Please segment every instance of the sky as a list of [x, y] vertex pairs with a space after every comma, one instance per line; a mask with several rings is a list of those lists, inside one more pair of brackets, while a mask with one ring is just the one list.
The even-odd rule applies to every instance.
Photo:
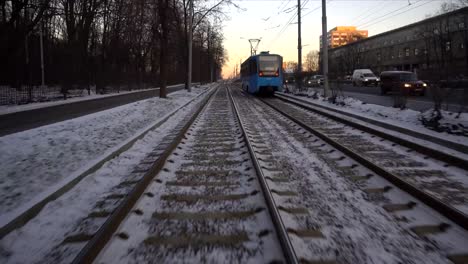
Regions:
[[[223, 32], [225, 39], [224, 45], [229, 59], [223, 69], [223, 77], [227, 78], [231, 76], [236, 65], [250, 56], [250, 45], [247, 39], [261, 39], [258, 50], [282, 55], [285, 61], [297, 61], [297, 45], [298, 29], [297, 20], [294, 16], [297, 12], [297, 0], [233, 0], [240, 8], [226, 7], [227, 20], [223, 21]], [[356, 26], [361, 30], [368, 30], [369, 37], [425, 19], [428, 15], [436, 13], [442, 4], [451, 0], [327, 0], [327, 31], [337, 26]], [[321, 0], [300, 0], [302, 8], [302, 35], [303, 57], [310, 51], [319, 49], [319, 39], [322, 29], [322, 15]]]

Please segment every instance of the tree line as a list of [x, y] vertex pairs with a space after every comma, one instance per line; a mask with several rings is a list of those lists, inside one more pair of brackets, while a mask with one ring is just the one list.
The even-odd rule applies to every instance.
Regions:
[[[191, 21], [193, 25], [193, 78], [193, 82], [207, 82], [216, 80], [226, 59], [220, 23], [223, 6], [234, 4], [229, 0], [193, 0], [194, 10], [192, 15], [189, 0], [16, 0], [12, 1], [0, 0], [0, 56], [2, 60], [0, 67], [0, 85], [5, 85], [19, 89], [25, 86], [41, 85], [41, 62], [43, 61], [46, 85], [59, 85], [64, 93], [73, 88], [85, 88], [96, 84], [96, 90], [101, 91], [110, 86], [124, 86], [128, 89], [134, 89], [157, 85], [161, 86], [161, 96], [165, 97], [165, 86], [170, 84], [187, 82], [188, 42]], [[41, 50], [43, 51], [43, 60], [41, 60]]]

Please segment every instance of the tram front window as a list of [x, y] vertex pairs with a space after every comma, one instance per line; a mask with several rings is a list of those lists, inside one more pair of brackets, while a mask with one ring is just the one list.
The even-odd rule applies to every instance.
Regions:
[[259, 70], [260, 76], [278, 76], [280, 67], [280, 58], [276, 56], [260, 56], [259, 59]]

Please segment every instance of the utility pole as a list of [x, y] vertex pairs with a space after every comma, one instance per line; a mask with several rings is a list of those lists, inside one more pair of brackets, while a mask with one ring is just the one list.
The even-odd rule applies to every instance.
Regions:
[[298, 63], [297, 70], [298, 74], [297, 81], [297, 86], [298, 90], [301, 90], [302, 88], [302, 53], [301, 34], [301, 5], [300, 0], [297, 0], [297, 5], [298, 5], [297, 9], [298, 15]]
[[326, 0], [322, 0], [322, 64], [324, 79], [324, 97], [328, 96], [329, 85], [328, 74], [328, 42], [327, 27], [326, 6]]
[[195, 0], [189, 0], [189, 29], [188, 48], [188, 67], [187, 72], [188, 76], [187, 80], [188, 86], [188, 92], [191, 92], [192, 71], [192, 49], [193, 29], [193, 1]]

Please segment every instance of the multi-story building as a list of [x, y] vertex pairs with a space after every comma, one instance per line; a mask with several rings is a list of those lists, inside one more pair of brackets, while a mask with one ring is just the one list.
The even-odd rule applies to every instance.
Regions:
[[468, 6], [451, 12], [436, 16], [396, 29], [363, 39], [347, 45], [329, 49], [329, 73], [331, 78], [351, 74], [356, 68], [367, 68], [373, 70], [377, 74], [386, 70], [404, 70], [417, 72], [421, 79], [436, 80], [464, 76], [468, 76]]
[[[329, 48], [333, 48], [345, 45], [368, 37], [368, 30], [359, 30], [354, 26], [338, 26], [327, 32], [327, 42]], [[322, 46], [322, 36], [320, 36], [320, 49]]]

